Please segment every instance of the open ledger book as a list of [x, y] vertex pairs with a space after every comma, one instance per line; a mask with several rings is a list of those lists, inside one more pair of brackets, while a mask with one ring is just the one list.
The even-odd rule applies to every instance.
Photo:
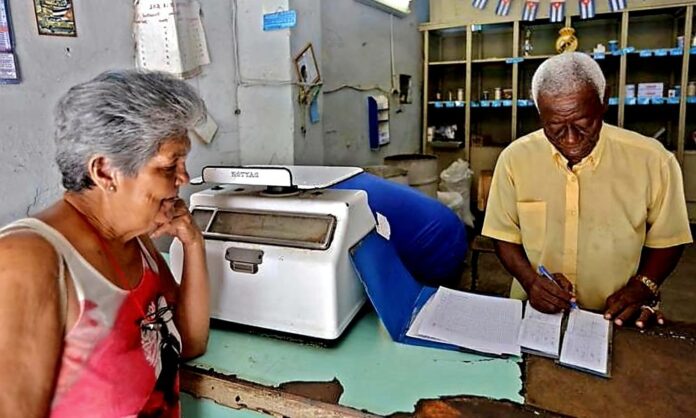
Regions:
[[452, 350], [464, 349], [496, 355], [521, 355], [522, 351], [559, 358], [559, 363], [601, 375], [609, 375], [609, 346], [611, 339], [611, 324], [600, 315], [574, 309], [569, 316], [568, 324], [561, 350], [559, 348], [563, 319], [562, 315], [548, 315], [536, 311], [528, 304], [523, 320], [522, 316], [523, 306], [521, 301], [504, 298], [479, 295], [442, 288], [435, 289], [424, 285], [415, 280], [403, 264], [391, 243], [374, 231], [351, 249], [351, 261], [361, 282], [384, 327], [394, 341], [405, 344]]
[[522, 301], [479, 295], [443, 288], [439, 288], [415, 317], [406, 334], [410, 337], [451, 344], [470, 350], [497, 355], [520, 355], [521, 351], [558, 359], [559, 364], [603, 376], [609, 377], [609, 354], [611, 334], [611, 323], [598, 314], [576, 309], [570, 312], [561, 347], [561, 333], [563, 322], [563, 314], [544, 314], [534, 309], [530, 304], [526, 303], [524, 319], [522, 315]]

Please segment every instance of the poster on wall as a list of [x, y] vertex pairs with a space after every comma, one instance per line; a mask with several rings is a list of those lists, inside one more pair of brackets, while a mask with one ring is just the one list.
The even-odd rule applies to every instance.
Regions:
[[134, 3], [135, 8], [134, 37], [136, 44], [136, 66], [141, 69], [163, 71], [168, 72], [183, 78], [190, 78], [199, 74], [202, 70], [202, 66], [209, 64], [210, 60], [201, 15], [201, 4], [195, 0], [139, 0]]
[[39, 35], [69, 36], [76, 37], [76, 27], [74, 14], [72, 0], [34, 0], [34, 7]]
[[303, 84], [316, 84], [322, 81], [313, 48], [310, 42], [295, 58], [295, 65], [299, 81]]
[[11, 21], [8, 0], [0, 0], [0, 84], [17, 83], [20, 81], [17, 66], [16, 56], [14, 52], [14, 42], [11, 30]]

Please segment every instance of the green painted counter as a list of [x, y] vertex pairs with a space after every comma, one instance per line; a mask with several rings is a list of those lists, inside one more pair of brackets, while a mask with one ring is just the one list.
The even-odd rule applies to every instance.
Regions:
[[344, 391], [337, 402], [341, 405], [382, 415], [397, 412], [412, 412], [418, 400], [445, 396], [474, 395], [523, 403], [520, 358], [503, 359], [484, 357], [473, 354], [410, 346], [394, 343], [383, 328], [374, 312], [369, 312], [358, 319], [343, 338], [333, 347], [321, 347], [236, 331], [212, 328], [207, 353], [188, 364], [203, 369], [208, 369], [246, 381], [274, 387], [287, 382], [327, 382], [337, 379]]

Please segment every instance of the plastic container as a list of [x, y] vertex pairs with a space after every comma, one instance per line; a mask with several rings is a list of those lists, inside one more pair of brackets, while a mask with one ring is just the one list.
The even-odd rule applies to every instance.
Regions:
[[413, 187], [434, 198], [436, 197], [438, 179], [437, 162], [437, 156], [426, 154], [400, 154], [391, 156], [385, 157], [384, 161], [385, 165], [394, 166], [404, 169], [408, 171], [408, 184]]
[[407, 178], [408, 171], [402, 168], [394, 166], [382, 165], [375, 165], [373, 166], [367, 166], [363, 168], [366, 172], [379, 177], [404, 185], [408, 185], [408, 176]]

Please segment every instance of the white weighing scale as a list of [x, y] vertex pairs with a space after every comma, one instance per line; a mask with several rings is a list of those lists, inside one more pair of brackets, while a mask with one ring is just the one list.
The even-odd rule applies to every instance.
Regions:
[[[217, 184], [208, 189], [192, 194], [190, 200], [192, 215], [204, 234], [211, 295], [211, 318], [331, 341], [339, 337], [365, 302], [364, 289], [351, 264], [349, 250], [375, 228], [375, 220], [369, 207], [366, 192], [359, 190], [334, 190], [326, 188], [361, 173], [363, 169], [351, 167], [294, 166], [256, 166], [252, 167], [207, 167], [203, 169], [202, 182]], [[181, 278], [183, 253], [181, 243], [176, 239], [169, 248], [174, 277]]]

